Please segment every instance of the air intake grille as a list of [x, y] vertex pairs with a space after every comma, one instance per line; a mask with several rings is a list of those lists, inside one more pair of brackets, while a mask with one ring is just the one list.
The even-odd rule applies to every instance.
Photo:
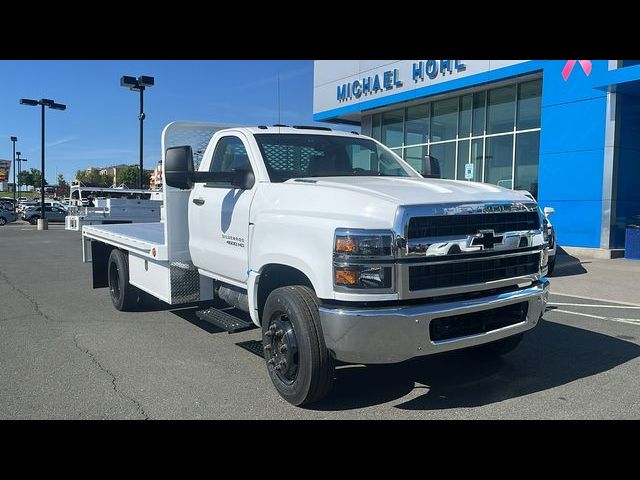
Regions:
[[431, 341], [439, 341], [479, 334], [489, 332], [525, 321], [528, 308], [528, 302], [523, 302], [517, 304], [471, 313], [442, 318], [437, 318], [431, 321], [429, 326], [430, 334]]
[[409, 287], [411, 291], [436, 288], [443, 288], [473, 284], [499, 280], [537, 273], [539, 269], [540, 254], [537, 252], [532, 254], [507, 257], [492, 258], [484, 260], [421, 265], [409, 267]]

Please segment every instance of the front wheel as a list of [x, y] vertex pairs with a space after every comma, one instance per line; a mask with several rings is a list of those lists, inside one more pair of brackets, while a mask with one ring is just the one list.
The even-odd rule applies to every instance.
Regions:
[[38, 216], [33, 216], [28, 219], [30, 220], [28, 220], [31, 225], [36, 225], [39, 218]]
[[268, 296], [263, 312], [263, 344], [268, 372], [277, 392], [292, 405], [300, 406], [315, 402], [327, 395], [333, 386], [335, 366], [334, 361], [325, 345], [319, 317], [319, 305], [315, 292], [306, 286], [297, 285], [277, 288]]
[[4, 226], [7, 222], [7, 221], [4, 217], [0, 217], [0, 226]]

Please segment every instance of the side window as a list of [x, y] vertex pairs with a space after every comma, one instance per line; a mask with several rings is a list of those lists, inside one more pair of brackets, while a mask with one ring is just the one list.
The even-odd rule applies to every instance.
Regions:
[[239, 169], [252, 170], [245, 147], [240, 138], [232, 136], [224, 137], [218, 141], [209, 170], [212, 172], [231, 172], [235, 169]]

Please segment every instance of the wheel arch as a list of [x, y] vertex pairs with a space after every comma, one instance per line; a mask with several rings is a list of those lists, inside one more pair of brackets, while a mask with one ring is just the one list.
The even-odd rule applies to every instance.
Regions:
[[293, 285], [303, 285], [311, 288], [314, 292], [316, 291], [312, 281], [307, 274], [300, 269], [293, 266], [281, 263], [270, 263], [263, 265], [259, 271], [258, 280], [253, 292], [254, 304], [257, 311], [258, 322], [261, 323], [262, 315], [265, 303], [269, 294], [274, 290], [281, 287]]

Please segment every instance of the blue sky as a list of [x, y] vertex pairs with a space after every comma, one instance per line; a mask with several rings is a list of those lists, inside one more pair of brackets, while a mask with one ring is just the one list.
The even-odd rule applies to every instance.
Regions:
[[[0, 159], [12, 159], [11, 135], [18, 136], [17, 150], [29, 161], [22, 166], [40, 168], [40, 109], [19, 104], [19, 98], [50, 98], [67, 105], [67, 111], [46, 110], [46, 178], [54, 184], [56, 171], [63, 174], [67, 180], [72, 179], [79, 168], [125, 163], [137, 164], [139, 155], [138, 94], [120, 86], [118, 81], [122, 75], [150, 75], [155, 77], [155, 86], [145, 91], [144, 167], [154, 167], [160, 158], [160, 132], [166, 124], [175, 120], [189, 120], [250, 125], [278, 123], [277, 79], [280, 75], [280, 121], [286, 124], [312, 124], [313, 61], [183, 61], [0, 61]], [[354, 127], [336, 127], [350, 130]]]

